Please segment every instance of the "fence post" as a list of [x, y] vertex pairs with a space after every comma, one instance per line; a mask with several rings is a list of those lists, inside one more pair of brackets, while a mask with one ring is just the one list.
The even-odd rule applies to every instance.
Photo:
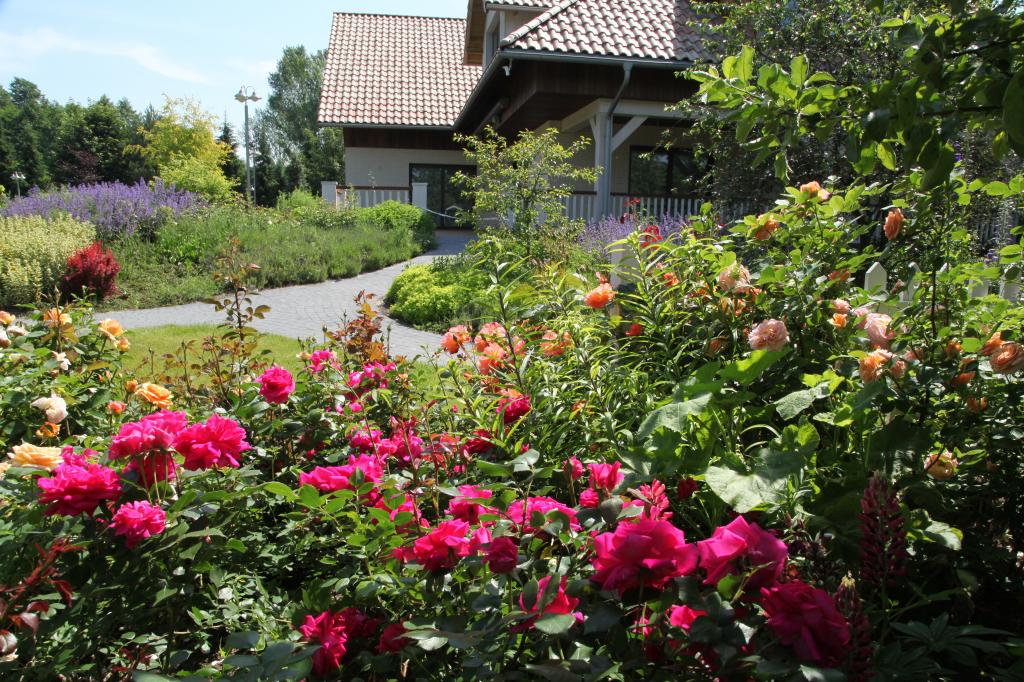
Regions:
[[411, 184], [411, 194], [412, 204], [424, 210], [427, 210], [428, 183], [416, 182]]
[[338, 199], [337, 195], [338, 181], [321, 181], [321, 191], [323, 200], [329, 205], [333, 207], [337, 207]]

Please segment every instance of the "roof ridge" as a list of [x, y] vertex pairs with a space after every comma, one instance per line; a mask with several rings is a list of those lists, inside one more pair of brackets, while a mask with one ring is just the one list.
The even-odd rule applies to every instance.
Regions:
[[392, 13], [372, 12], [360, 12], [334, 11], [331, 13], [335, 16], [341, 15], [346, 16], [364, 16], [415, 19], [437, 19], [464, 22], [467, 20], [463, 17], [438, 16], [424, 15], [408, 15]]
[[538, 28], [565, 10], [581, 1], [582, 0], [560, 0], [556, 5], [528, 22], [521, 27], [504, 38], [501, 42], [502, 45], [509, 45], [525, 37]]

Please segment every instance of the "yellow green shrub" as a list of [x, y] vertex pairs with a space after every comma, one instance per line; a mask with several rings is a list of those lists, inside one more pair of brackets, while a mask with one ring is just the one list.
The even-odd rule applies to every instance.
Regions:
[[38, 301], [42, 294], [51, 292], [59, 283], [64, 273], [68, 257], [94, 240], [96, 236], [94, 227], [90, 224], [76, 220], [67, 215], [58, 214], [49, 218], [34, 216], [0, 217], [0, 304], [1, 308]]

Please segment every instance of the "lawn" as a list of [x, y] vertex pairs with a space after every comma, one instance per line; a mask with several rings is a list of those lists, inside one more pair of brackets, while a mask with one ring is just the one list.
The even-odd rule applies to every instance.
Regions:
[[[140, 368], [142, 374], [155, 374], [150, 363], [154, 363], [157, 372], [163, 367], [161, 357], [180, 349], [182, 343], [192, 340], [200, 341], [218, 331], [216, 325], [169, 325], [165, 326], [134, 329], [126, 332], [132, 346], [125, 356], [125, 365], [134, 368]], [[265, 334], [260, 337], [260, 349], [270, 350], [274, 362], [293, 372], [299, 372], [304, 364], [296, 357], [302, 350], [298, 340], [274, 334]]]

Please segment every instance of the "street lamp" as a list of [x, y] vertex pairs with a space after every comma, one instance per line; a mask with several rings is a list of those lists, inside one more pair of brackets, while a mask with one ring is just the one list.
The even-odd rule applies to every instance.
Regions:
[[11, 179], [16, 183], [16, 188], [17, 196], [20, 197], [20, 183], [26, 179], [26, 176], [18, 171], [14, 171], [11, 175]]
[[251, 207], [255, 190], [254, 179], [250, 161], [250, 141], [248, 104], [250, 101], [254, 103], [260, 100], [253, 88], [243, 85], [235, 96], [235, 99], [243, 104], [245, 113], [244, 120], [244, 130], [246, 177], [246, 196]]

